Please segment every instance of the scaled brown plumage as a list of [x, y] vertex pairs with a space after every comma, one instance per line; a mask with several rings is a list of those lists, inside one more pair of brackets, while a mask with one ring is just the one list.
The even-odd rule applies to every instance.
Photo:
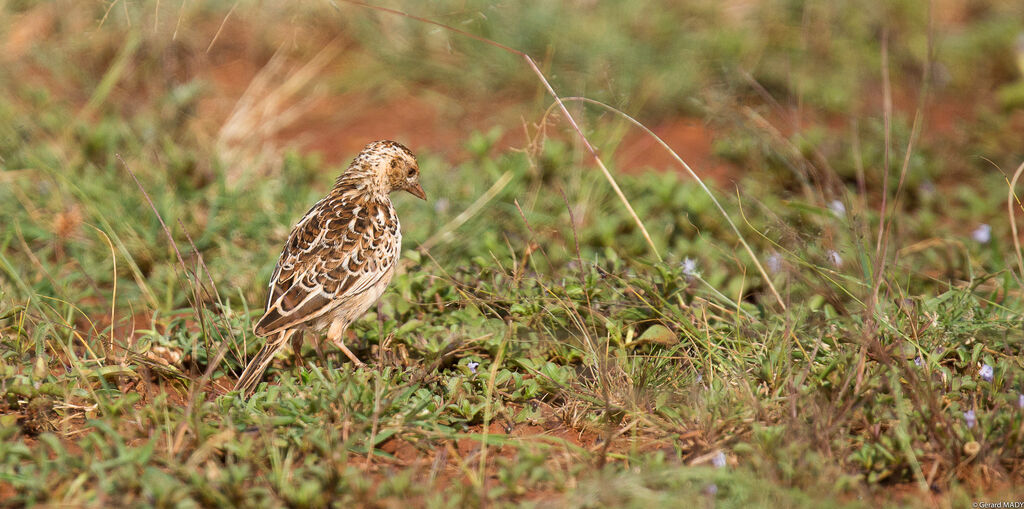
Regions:
[[317, 331], [328, 328], [327, 338], [357, 365], [363, 365], [342, 342], [346, 329], [378, 299], [391, 280], [400, 254], [401, 240], [400, 224], [389, 197], [390, 191], [405, 190], [422, 199], [426, 197], [419, 183], [419, 171], [416, 159], [407, 148], [393, 141], [378, 141], [367, 145], [338, 179], [329, 194], [314, 205], [292, 229], [271, 280], [264, 314], [255, 326], [255, 334], [269, 338], [264, 347], [248, 364], [234, 387], [247, 395], [253, 390], [275, 354], [286, 345], [293, 334], [306, 329]]

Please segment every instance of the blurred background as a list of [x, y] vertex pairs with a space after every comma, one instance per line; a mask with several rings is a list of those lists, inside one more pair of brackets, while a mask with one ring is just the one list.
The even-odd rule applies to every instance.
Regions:
[[[240, 263], [261, 270], [230, 281], [253, 299], [271, 264], [266, 254], [281, 243], [292, 220], [324, 191], [360, 147], [375, 139], [395, 139], [413, 148], [438, 178], [428, 185], [430, 204], [402, 204], [409, 248], [436, 233], [502, 174], [493, 156], [515, 158], [541, 187], [570, 189], [582, 208], [576, 220], [603, 230], [584, 244], [597, 249], [615, 244], [634, 256], [646, 250], [630, 225], [606, 224], [593, 215], [614, 203], [592, 164], [535, 74], [515, 54], [430, 24], [346, 3], [130, 2], [9, 2], [3, 4], [0, 145], [7, 235], [15, 228], [37, 255], [74, 256], [78, 248], [105, 257], [102, 241], [81, 225], [132, 219], [155, 220], [114, 154], [131, 163], [163, 213], [189, 228], [211, 265]], [[888, 172], [894, 190], [904, 164], [900, 212], [914, 215], [900, 227], [923, 234], [964, 238], [982, 224], [1003, 224], [1006, 180], [1024, 155], [1024, 6], [1011, 0], [963, 0], [872, 2], [731, 1], [727, 2], [582, 1], [521, 3], [457, 1], [383, 4], [531, 54], [558, 94], [596, 99], [632, 115], [663, 138], [710, 186], [755, 202], [796, 199], [809, 206], [877, 209]], [[668, 173], [693, 182], [654, 140], [607, 110], [572, 102], [568, 105], [615, 174], [656, 181]], [[673, 217], [703, 211], [701, 202], [663, 208], [636, 197], [662, 248], [686, 252], [701, 220]], [[154, 251], [164, 233], [148, 226], [111, 224], [147, 278], [165, 279], [171, 274], [151, 274], [171, 253]], [[498, 207], [501, 217], [513, 211], [500, 199], [464, 226], [472, 233]]]

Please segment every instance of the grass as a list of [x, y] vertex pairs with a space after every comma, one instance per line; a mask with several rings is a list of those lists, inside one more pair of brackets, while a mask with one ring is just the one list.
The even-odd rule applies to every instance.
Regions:
[[[632, 142], [629, 122], [592, 105], [567, 103], [648, 230], [661, 261], [562, 118], [543, 116], [551, 100], [528, 67], [499, 49], [416, 22], [352, 6], [254, 7], [229, 3], [5, 4], [0, 119], [0, 505], [52, 504], [193, 506], [464, 505], [646, 506], [680, 500], [735, 506], [960, 505], [1020, 497], [1024, 451], [1021, 277], [1004, 200], [1021, 152], [1021, 109], [1004, 100], [1024, 78], [1012, 53], [1024, 14], [1009, 4], [979, 2], [975, 10], [937, 12], [931, 25], [924, 2], [897, 2], [885, 7], [764, 1], [743, 7], [698, 2], [682, 8], [651, 0], [620, 11], [618, 5], [442, 3], [398, 7], [526, 51], [561, 94], [601, 99], [653, 126], [684, 116], [716, 134], [708, 153], [730, 170], [712, 190], [781, 295], [780, 305], [735, 232], [702, 188], [682, 172], [619, 167], [614, 153]], [[252, 399], [227, 391], [261, 340], [251, 333], [275, 259], [291, 224], [324, 192], [349, 159], [305, 151], [301, 136], [318, 137], [317, 115], [344, 102], [339, 96], [388, 111], [416, 100], [436, 105], [442, 125], [457, 118], [463, 136], [417, 150], [429, 202], [395, 197], [405, 233], [403, 268], [379, 304], [354, 326], [353, 348], [372, 367], [355, 370], [337, 354], [321, 365], [310, 345], [278, 359]], [[915, 138], [914, 109], [923, 90], [930, 94]], [[354, 138], [377, 127], [360, 124], [347, 133]]]

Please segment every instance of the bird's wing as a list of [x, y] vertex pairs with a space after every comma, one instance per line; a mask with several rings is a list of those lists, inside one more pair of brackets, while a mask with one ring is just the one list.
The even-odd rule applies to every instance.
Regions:
[[314, 320], [371, 288], [392, 269], [398, 259], [401, 237], [398, 220], [389, 201], [360, 200], [348, 193], [330, 195], [316, 204], [292, 230], [271, 281], [265, 313], [254, 328], [257, 335], [266, 336]]

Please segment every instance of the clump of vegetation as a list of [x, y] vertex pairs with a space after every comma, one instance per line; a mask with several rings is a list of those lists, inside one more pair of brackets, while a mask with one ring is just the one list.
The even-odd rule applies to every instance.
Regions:
[[[358, 7], [129, 4], [59, 6], [19, 2], [4, 6], [0, 84], [0, 496], [13, 506], [40, 503], [131, 505], [531, 504], [637, 506], [685, 498], [735, 505], [807, 506], [897, 500], [909, 504], [960, 503], [1019, 490], [1024, 443], [1021, 271], [1004, 200], [1022, 159], [1020, 109], [1005, 98], [1024, 78], [1013, 62], [1024, 18], [1013, 6], [984, 2], [929, 22], [925, 1], [873, 8], [768, 1], [732, 7], [710, 2], [681, 7], [646, 0], [626, 7], [612, 3], [441, 4], [404, 9], [530, 53], [560, 93], [598, 98], [657, 126], [684, 117], [715, 135], [705, 155], [720, 164], [709, 193], [684, 171], [650, 172], [616, 163], [637, 139], [626, 120], [592, 104], [568, 102], [651, 237], [649, 242], [558, 112], [545, 117], [551, 98], [521, 61], [496, 47], [417, 21]], [[337, 354], [320, 363], [310, 344], [276, 362], [252, 398], [228, 392], [245, 361], [263, 342], [250, 332], [287, 229], [325, 190], [353, 153], [331, 153], [344, 139], [321, 117], [344, 93], [389, 112], [419, 100], [435, 105], [443, 122], [461, 118], [466, 134], [455, 141], [432, 137], [418, 149], [428, 202], [398, 199], [405, 237], [403, 267], [379, 305], [354, 325], [351, 346], [373, 367], [355, 370]], [[368, 119], [345, 134], [380, 129]]]

